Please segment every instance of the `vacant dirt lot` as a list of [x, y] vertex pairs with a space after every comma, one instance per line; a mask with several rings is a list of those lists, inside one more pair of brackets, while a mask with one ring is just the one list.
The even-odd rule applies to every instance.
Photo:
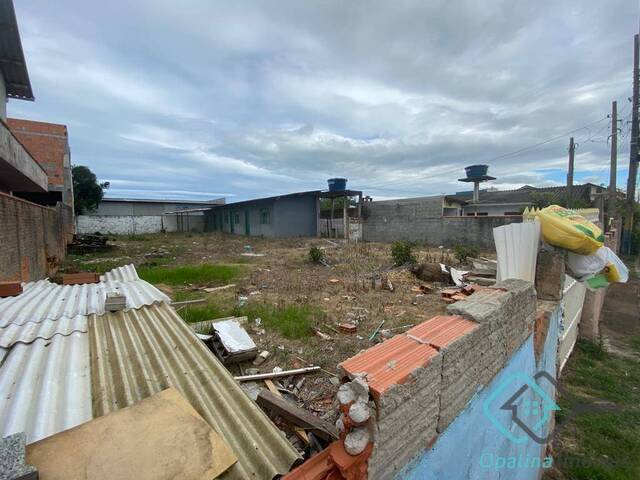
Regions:
[[[109, 241], [113, 248], [99, 253], [68, 256], [65, 271], [106, 271], [116, 266], [134, 263], [140, 274], [178, 301], [205, 298], [207, 303], [180, 309], [179, 313], [188, 321], [206, 320], [231, 315], [245, 315], [249, 317], [247, 329], [260, 349], [269, 351], [271, 355], [259, 371], [270, 371], [276, 366], [285, 369], [318, 364], [327, 372], [306, 379], [299, 396], [312, 409], [316, 401], [327, 401], [337, 387], [329, 380], [338, 363], [379, 341], [380, 335], [370, 338], [380, 325], [384, 335], [393, 335], [444, 311], [446, 306], [437, 289], [442, 285], [426, 283], [433, 290], [422, 294], [416, 287], [425, 284], [403, 267], [394, 267], [389, 244], [347, 243], [322, 239], [299, 239], [273, 240], [216, 234], [162, 234], [131, 237], [119, 237]], [[440, 262], [450, 265], [457, 263], [446, 249], [415, 247], [414, 254], [419, 261]], [[319, 247], [324, 253], [327, 265], [314, 264], [308, 259], [311, 246]], [[338, 324], [347, 322], [357, 325], [357, 333], [341, 333]], [[234, 288], [208, 293], [201, 288], [230, 284], [236, 284]], [[251, 364], [230, 367], [234, 373], [239, 373]], [[316, 330], [329, 337], [321, 338]], [[254, 320], [264, 316], [257, 325]], [[394, 290], [388, 289], [388, 279]]]

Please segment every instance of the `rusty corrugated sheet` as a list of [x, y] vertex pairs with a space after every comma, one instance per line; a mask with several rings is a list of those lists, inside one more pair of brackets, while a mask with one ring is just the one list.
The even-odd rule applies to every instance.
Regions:
[[127, 406], [171, 386], [176, 387], [205, 420], [221, 435], [240, 460], [223, 477], [232, 478], [269, 479], [289, 471], [298, 454], [265, 414], [244, 393], [229, 373], [168, 304], [156, 304], [135, 310], [89, 316], [89, 334], [91, 345], [91, 361], [94, 416], [100, 416]]
[[4, 357], [0, 366], [0, 437], [14, 433], [24, 431], [27, 437], [27, 444], [33, 442], [88, 421], [92, 418], [91, 403], [91, 385], [89, 363], [89, 339], [86, 333], [75, 332], [67, 336], [57, 335], [49, 340], [37, 339], [28, 344], [22, 343], [14, 344], [10, 349], [1, 349], [0, 357]]

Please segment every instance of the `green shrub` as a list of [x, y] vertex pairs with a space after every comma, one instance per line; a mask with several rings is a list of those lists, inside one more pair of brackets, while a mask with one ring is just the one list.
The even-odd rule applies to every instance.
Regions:
[[453, 248], [454, 252], [454, 255], [459, 262], [462, 263], [466, 261], [468, 257], [477, 257], [479, 254], [479, 250], [476, 246], [462, 245], [457, 245]]
[[408, 241], [397, 241], [392, 244], [391, 249], [391, 255], [394, 261], [395, 265], [402, 265], [416, 262], [416, 257], [412, 254], [413, 243]]
[[308, 257], [311, 262], [316, 264], [320, 264], [324, 263], [325, 256], [324, 251], [317, 247], [313, 246], [309, 249]]

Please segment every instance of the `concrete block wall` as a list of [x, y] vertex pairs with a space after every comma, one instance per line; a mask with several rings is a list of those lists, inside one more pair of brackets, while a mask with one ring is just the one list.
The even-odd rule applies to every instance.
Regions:
[[369, 478], [376, 479], [391, 478], [413, 459], [428, 449], [466, 407], [473, 397], [503, 369], [511, 357], [532, 334], [536, 315], [536, 295], [532, 284], [521, 280], [508, 280], [490, 288], [479, 292], [449, 307], [447, 316], [435, 317], [342, 363], [339, 367], [340, 375], [350, 378], [361, 375], [367, 380], [372, 398], [376, 406], [375, 421], [373, 427], [373, 448], [368, 466]]
[[[91, 234], [97, 232], [105, 234], [124, 235], [133, 235], [154, 233], [158, 233], [162, 231], [175, 232], [179, 230], [178, 219], [177, 215], [81, 215], [77, 217], [77, 225], [78, 233], [85, 234]], [[204, 215], [190, 215], [187, 223], [186, 214], [183, 218], [183, 231], [200, 232], [204, 231]]]
[[430, 245], [450, 247], [463, 244], [468, 245], [474, 245], [484, 249], [494, 249], [493, 228], [511, 223], [518, 223], [522, 221], [522, 216], [442, 217], [442, 201], [435, 206], [433, 202], [421, 203], [405, 203], [399, 202], [374, 202], [366, 204], [363, 211], [363, 223], [362, 230], [363, 240], [368, 241], [390, 242], [401, 240], [414, 241]]
[[53, 274], [65, 256], [68, 237], [67, 211], [69, 207], [61, 203], [55, 208], [44, 207], [12, 196], [0, 193], [0, 281], [29, 281], [41, 279]]

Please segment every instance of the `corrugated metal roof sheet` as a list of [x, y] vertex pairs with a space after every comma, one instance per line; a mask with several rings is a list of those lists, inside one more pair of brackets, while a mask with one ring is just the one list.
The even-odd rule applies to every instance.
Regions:
[[92, 315], [89, 320], [89, 333], [92, 354], [91, 359], [94, 417], [118, 410], [171, 386], [177, 388], [196, 410], [224, 439], [238, 457], [238, 463], [222, 476], [226, 478], [272, 478], [276, 475], [287, 473], [298, 454], [262, 411], [245, 394], [229, 373], [169, 305], [157, 304], [123, 312], [108, 313], [102, 316]]
[[137, 280], [140, 280], [134, 265], [130, 264], [124, 266], [115, 268], [105, 274], [100, 276], [100, 281], [116, 281], [129, 282]]
[[10, 349], [5, 349], [5, 357], [0, 366], [0, 437], [23, 431], [27, 434], [27, 444], [75, 426], [91, 419], [91, 387], [89, 361], [89, 339], [87, 333], [75, 333], [66, 336], [58, 335], [48, 340], [38, 339], [29, 344], [17, 343]]
[[84, 315], [80, 315], [71, 318], [67, 317], [63, 317], [57, 320], [45, 320], [38, 323], [32, 322], [28, 322], [23, 325], [11, 324], [4, 328], [0, 328], [0, 348], [9, 348], [16, 343], [30, 343], [39, 338], [46, 340], [50, 339], [57, 335], [69, 335], [74, 332], [82, 332], [86, 333], [88, 330], [88, 318]]
[[74, 317], [78, 315], [100, 314], [104, 313], [104, 304], [107, 293], [114, 292], [124, 294], [127, 302], [126, 309], [137, 308], [157, 302], [170, 302], [170, 298], [145, 280], [138, 280], [126, 282], [116, 281], [110, 281], [93, 284], [71, 285], [59, 285], [46, 280], [25, 284], [23, 293], [15, 297], [11, 297], [0, 300], [0, 329], [12, 323], [22, 325], [28, 322], [41, 322], [46, 319], [55, 320], [64, 317]]

